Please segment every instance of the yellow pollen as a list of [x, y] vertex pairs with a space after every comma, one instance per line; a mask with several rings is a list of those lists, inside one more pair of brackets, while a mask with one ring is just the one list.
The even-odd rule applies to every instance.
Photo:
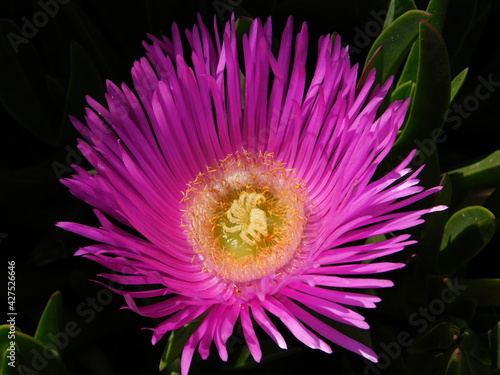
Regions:
[[235, 283], [249, 282], [263, 277], [282, 272], [293, 263], [301, 247], [304, 228], [306, 221], [306, 205], [307, 199], [303, 182], [294, 177], [294, 170], [286, 169], [282, 163], [275, 161], [272, 154], [252, 153], [244, 151], [227, 157], [219, 162], [216, 167], [207, 167], [207, 172], [199, 174], [197, 178], [188, 185], [183, 201], [186, 207], [182, 225], [186, 227], [186, 231], [196, 253], [207, 271]]
[[229, 227], [223, 224], [222, 229], [227, 233], [240, 232], [239, 237], [245, 242], [250, 245], [255, 246], [262, 240], [262, 237], [268, 237], [267, 222], [267, 216], [265, 212], [257, 206], [267, 201], [263, 194], [243, 192], [238, 199], [233, 200], [231, 207], [227, 212], [227, 218], [234, 226]]

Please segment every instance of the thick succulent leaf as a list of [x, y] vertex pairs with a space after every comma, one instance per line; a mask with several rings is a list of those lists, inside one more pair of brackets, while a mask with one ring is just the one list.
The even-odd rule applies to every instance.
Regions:
[[53, 341], [54, 333], [61, 332], [62, 308], [61, 294], [57, 290], [50, 298], [43, 312], [38, 324], [35, 334], [34, 338], [46, 344], [53, 344], [57, 345], [57, 343]]
[[448, 172], [453, 184], [455, 191], [462, 193], [470, 190], [479, 188], [492, 187], [500, 184], [500, 150], [498, 150], [469, 165]]
[[365, 67], [368, 65], [376, 51], [381, 47], [384, 47], [380, 57], [371, 65], [377, 69], [377, 77], [379, 82], [384, 82], [390, 76], [396, 74], [400, 66], [417, 36], [419, 32], [419, 20], [429, 20], [431, 15], [425, 11], [413, 10], [405, 13], [388, 26], [377, 38], [372, 45], [365, 62]]
[[5, 324], [0, 326], [0, 374], [10, 375], [13, 374], [17, 374], [15, 367], [16, 363], [16, 350], [15, 345], [10, 344], [15, 343], [12, 337], [12, 332], [9, 324]]
[[[13, 372], [11, 367], [7, 365], [7, 371], [0, 373], [8, 375], [23, 374], [35, 374], [39, 373], [45, 375], [69, 375], [69, 374], [62, 360], [59, 352], [57, 346], [52, 345], [48, 345], [28, 335], [16, 330], [15, 336], [16, 358], [16, 367]], [[5, 360], [10, 361], [6, 356], [8, 352], [5, 341], [10, 328], [7, 324], [0, 327], [0, 347], [2, 351], [2, 356], [0, 366], [1, 371], [5, 371]]]
[[414, 0], [391, 0], [385, 20], [383, 27], [385, 29], [391, 24], [399, 17], [407, 11], [416, 10], [417, 8], [415, 4]]
[[[410, 107], [405, 125], [394, 146], [393, 153], [398, 154], [405, 154], [414, 147], [416, 142], [425, 154], [431, 155], [436, 149], [434, 140], [438, 135], [443, 124], [448, 109], [451, 83], [449, 65], [446, 46], [440, 34], [430, 23], [421, 20], [419, 30], [419, 40], [418, 44], [419, 58], [415, 92]], [[427, 150], [418, 143], [429, 143]]]
[[472, 259], [489, 243], [495, 232], [495, 217], [490, 211], [483, 207], [479, 206], [471, 206], [460, 210], [450, 217], [446, 224], [438, 257], [438, 267], [442, 275], [446, 276], [450, 276]]
[[466, 68], [460, 72], [452, 81], [451, 84], [450, 103], [452, 103], [456, 97], [466, 78], [469, 70], [470, 69]]
[[391, 101], [399, 100], [403, 100], [414, 96], [414, 91], [415, 93], [416, 86], [415, 82], [409, 81], [406, 82], [396, 87], [394, 91], [392, 92], [391, 97]]
[[442, 32], [447, 11], [449, 2], [449, 0], [431, 0], [428, 5], [426, 11], [432, 15], [430, 22], [439, 32]]
[[500, 220], [497, 219], [500, 217], [500, 183], [489, 196], [486, 200], [482, 205], [489, 210], [495, 215], [496, 219], [496, 229], [498, 230], [500, 227]]
[[[398, 86], [408, 81], [416, 81], [418, 77], [419, 59], [421, 52], [419, 43], [414, 43], [411, 49], [402, 72], [400, 76]], [[448, 4], [448, 0], [430, 0], [426, 11], [433, 16], [429, 19], [429, 23], [441, 34], [442, 30]]]

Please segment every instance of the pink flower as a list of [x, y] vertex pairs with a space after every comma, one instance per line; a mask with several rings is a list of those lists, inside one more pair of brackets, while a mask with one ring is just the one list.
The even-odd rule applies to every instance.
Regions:
[[[420, 170], [413, 172], [407, 167], [414, 153], [388, 174], [373, 182], [374, 171], [391, 149], [406, 112], [409, 101], [392, 103], [379, 118], [376, 114], [392, 82], [374, 86], [375, 74], [371, 72], [362, 86], [357, 88], [357, 66], [351, 67], [347, 48], [341, 48], [340, 37], [321, 36], [316, 68], [309, 80], [305, 67], [308, 37], [306, 24], [294, 39], [291, 18], [286, 25], [277, 54], [271, 52], [271, 19], [263, 25], [257, 18], [242, 41], [243, 55], [239, 55], [234, 20], [226, 24], [223, 35], [212, 38], [202, 21], [186, 34], [191, 50], [184, 51], [178, 29], [174, 24], [172, 39], [150, 37], [146, 57], [135, 63], [132, 72], [134, 88], [107, 82], [106, 107], [89, 98], [85, 124], [73, 118], [73, 123], [85, 139], [79, 141], [79, 148], [97, 172], [92, 174], [74, 165], [77, 174], [63, 181], [75, 196], [93, 206], [102, 226], [98, 228], [63, 221], [58, 226], [100, 242], [79, 250], [76, 254], [96, 261], [115, 272], [101, 276], [121, 284], [150, 286], [136, 290], [115, 290], [123, 295], [129, 308], [144, 316], [164, 319], [154, 330], [153, 342], [199, 317], [204, 319], [184, 347], [181, 362], [182, 373], [187, 375], [195, 349], [206, 359], [213, 341], [223, 361], [228, 359], [226, 344], [239, 318], [249, 350], [256, 361], [261, 360], [261, 350], [253, 325], [257, 324], [284, 350], [287, 344], [271, 319], [279, 318], [295, 337], [309, 347], [331, 353], [330, 341], [375, 362], [377, 356], [372, 350], [324, 323], [333, 320], [364, 329], [370, 328], [362, 316], [348, 306], [373, 308], [379, 297], [345, 289], [383, 288], [392, 286], [392, 281], [359, 276], [384, 272], [404, 267], [403, 263], [373, 262], [378, 258], [397, 252], [416, 242], [403, 233], [375, 243], [358, 244], [362, 240], [422, 224], [422, 215], [444, 207], [410, 211], [403, 208], [439, 190], [439, 186], [425, 191], [416, 178]], [[160, 296], [160, 301], [149, 305], [137, 304], [134, 300]], [[134, 235], [113, 224], [105, 215], [135, 230]]]

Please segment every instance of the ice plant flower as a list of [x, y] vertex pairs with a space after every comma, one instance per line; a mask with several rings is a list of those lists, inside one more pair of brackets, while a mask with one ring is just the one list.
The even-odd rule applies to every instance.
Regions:
[[[59, 226], [99, 242], [75, 253], [96, 261], [113, 271], [102, 276], [125, 287], [114, 289], [123, 296], [129, 308], [142, 315], [163, 320], [154, 330], [153, 342], [195, 320], [202, 321], [184, 346], [181, 361], [182, 373], [187, 375], [195, 350], [206, 360], [213, 342], [222, 360], [228, 360], [226, 343], [238, 321], [253, 359], [261, 360], [261, 351], [254, 327], [255, 323], [284, 350], [287, 344], [274, 323], [278, 318], [296, 338], [309, 347], [331, 353], [331, 342], [376, 362], [373, 350], [333, 328], [327, 322], [336, 321], [367, 330], [368, 324], [353, 307], [373, 308], [380, 299], [362, 290], [393, 286], [390, 280], [364, 276], [401, 268], [405, 264], [374, 260], [399, 251], [416, 242], [403, 233], [375, 243], [364, 243], [363, 239], [405, 229], [423, 223], [421, 216], [444, 207], [410, 210], [407, 206], [439, 190], [438, 186], [427, 190], [418, 185], [417, 172], [408, 168], [414, 152], [382, 178], [373, 179], [376, 168], [391, 149], [406, 113], [408, 101], [394, 102], [378, 117], [377, 112], [392, 82], [376, 86], [374, 72], [358, 87], [357, 67], [350, 64], [347, 48], [342, 48], [339, 36], [319, 38], [317, 64], [309, 79], [305, 67], [308, 45], [307, 25], [294, 37], [289, 18], [276, 55], [271, 51], [272, 23], [254, 20], [239, 49], [234, 19], [227, 23], [222, 33], [211, 34], [200, 18], [198, 26], [187, 32], [188, 52], [174, 24], [171, 39], [151, 37], [145, 45], [147, 56], [133, 64], [133, 89], [107, 82], [106, 107], [89, 98], [85, 123], [71, 119], [85, 140], [79, 140], [79, 148], [96, 170], [93, 174], [75, 165], [76, 174], [63, 182], [75, 196], [93, 206], [102, 226], [98, 228], [62, 221]], [[156, 296], [150, 305], [138, 301]]]

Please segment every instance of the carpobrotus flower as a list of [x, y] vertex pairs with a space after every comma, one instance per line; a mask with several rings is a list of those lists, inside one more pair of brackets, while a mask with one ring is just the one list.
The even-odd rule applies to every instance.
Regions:
[[[364, 329], [369, 328], [362, 315], [345, 306], [374, 308], [378, 296], [344, 290], [390, 287], [390, 280], [359, 277], [401, 268], [405, 264], [371, 261], [396, 252], [415, 242], [403, 233], [375, 243], [360, 244], [361, 240], [421, 224], [421, 216], [443, 207], [404, 212], [405, 207], [439, 190], [418, 187], [417, 173], [407, 168], [413, 153], [384, 177], [371, 181], [376, 169], [392, 147], [409, 102], [393, 102], [379, 118], [376, 113], [391, 83], [376, 87], [374, 71], [357, 89], [357, 66], [351, 67], [346, 47], [341, 49], [340, 37], [320, 37], [316, 69], [308, 82], [305, 67], [308, 37], [306, 24], [294, 39], [291, 18], [285, 27], [277, 56], [271, 52], [271, 20], [263, 25], [257, 18], [242, 40], [243, 56], [239, 56], [234, 20], [227, 23], [221, 39], [216, 31], [213, 40], [203, 22], [186, 33], [191, 50], [184, 52], [179, 31], [174, 24], [172, 39], [150, 37], [151, 43], [145, 45], [148, 56], [135, 63], [132, 72], [135, 90], [107, 82], [107, 108], [89, 98], [85, 125], [73, 118], [74, 124], [87, 141], [80, 140], [79, 149], [97, 170], [92, 174], [74, 165], [77, 175], [63, 181], [75, 196], [94, 206], [102, 226], [97, 228], [66, 222], [57, 225], [100, 242], [76, 252], [116, 272], [102, 276], [124, 285], [146, 285], [138, 290], [115, 290], [123, 295], [129, 308], [144, 316], [165, 319], [154, 329], [153, 342], [198, 318], [203, 320], [184, 347], [181, 362], [182, 373], [187, 374], [195, 349], [206, 359], [213, 341], [223, 361], [228, 358], [226, 343], [239, 319], [250, 352], [257, 362], [262, 356], [253, 321], [282, 348], [287, 348], [284, 338], [273, 322], [276, 317], [305, 345], [331, 353], [330, 341], [376, 362], [374, 351], [331, 327], [327, 322], [333, 320]], [[137, 231], [137, 235], [124, 231], [107, 219], [105, 214]], [[159, 297], [150, 305], [136, 304], [136, 300]]]

